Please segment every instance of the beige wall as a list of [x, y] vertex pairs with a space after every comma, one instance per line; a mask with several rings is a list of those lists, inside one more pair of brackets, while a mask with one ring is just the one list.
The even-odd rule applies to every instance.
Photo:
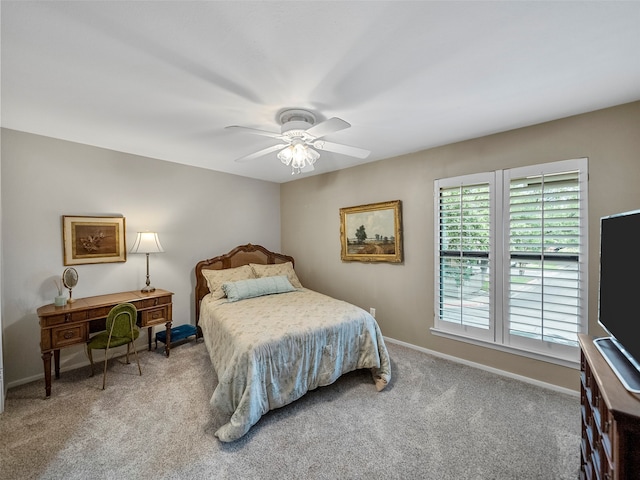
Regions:
[[[63, 272], [61, 215], [123, 215], [126, 220], [126, 241], [129, 250], [137, 231], [157, 231], [166, 252], [149, 258], [152, 285], [174, 292], [173, 318], [175, 325], [194, 322], [194, 267], [197, 261], [226, 252], [241, 243], [259, 243], [272, 250], [280, 251], [279, 185], [241, 177], [44, 137], [2, 129], [1, 187], [2, 223], [2, 314], [5, 381], [9, 386], [43, 376], [39, 347], [39, 327], [35, 309], [44, 304], [51, 303], [57, 291], [53, 279]], [[75, 266], [80, 277], [73, 296], [82, 297], [138, 289], [145, 285], [146, 264], [144, 255], [129, 255], [125, 263]], [[83, 348], [62, 349], [62, 368], [70, 368], [87, 362]], [[141, 335], [140, 344], [146, 344], [146, 335]]]
[[[440, 147], [319, 176], [305, 178], [281, 185], [282, 250], [296, 258], [296, 270], [305, 286], [352, 302], [366, 309], [376, 307], [376, 317], [385, 336], [439, 352], [575, 390], [579, 387], [577, 370], [432, 335], [428, 329], [433, 326], [434, 306], [434, 273], [433, 184], [435, 179], [473, 173], [582, 157], [589, 157], [589, 328], [592, 335], [603, 334], [597, 325], [597, 308], [599, 217], [640, 207], [640, 101], [569, 118]], [[403, 200], [405, 262], [401, 265], [381, 264], [344, 263], [340, 261], [339, 208], [396, 199]]]
[[[531, 127], [449, 145], [328, 174], [298, 180], [279, 185], [9, 130], [2, 129], [1, 197], [2, 213], [2, 315], [5, 383], [9, 386], [42, 376], [36, 307], [51, 302], [55, 291], [52, 279], [62, 273], [61, 214], [122, 214], [126, 217], [128, 247], [138, 230], [158, 230], [166, 253], [151, 257], [152, 284], [174, 291], [174, 324], [193, 322], [193, 267], [198, 260], [225, 252], [241, 243], [256, 243], [295, 256], [297, 273], [306, 286], [352, 302], [364, 308], [375, 307], [382, 331], [387, 337], [572, 389], [579, 387], [575, 370], [431, 335], [429, 329], [433, 324], [433, 179], [578, 157], [589, 156], [590, 268], [590, 333], [601, 334], [597, 326], [598, 222], [602, 215], [640, 208], [640, 111], [640, 102], [625, 105]], [[339, 208], [395, 199], [403, 200], [405, 262], [401, 265], [346, 263], [340, 261]], [[126, 263], [77, 266], [80, 279], [75, 295], [87, 296], [139, 288], [144, 284], [145, 268], [144, 256], [130, 255]], [[81, 349], [66, 349], [62, 355], [62, 368], [72, 368], [87, 361]]]

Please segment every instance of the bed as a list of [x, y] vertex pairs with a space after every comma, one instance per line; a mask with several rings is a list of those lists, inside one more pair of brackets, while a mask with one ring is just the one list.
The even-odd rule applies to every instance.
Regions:
[[267, 412], [293, 402], [309, 391], [335, 382], [342, 374], [358, 369], [370, 369], [374, 386], [379, 391], [385, 388], [391, 377], [389, 356], [379, 326], [369, 313], [359, 307], [302, 287], [296, 275], [292, 257], [270, 251], [259, 245], [248, 244], [237, 247], [226, 254], [198, 262], [195, 268], [196, 281], [195, 300], [197, 327], [202, 335], [218, 380], [210, 401], [210, 406], [230, 419], [214, 433], [221, 441], [230, 442], [242, 437]]

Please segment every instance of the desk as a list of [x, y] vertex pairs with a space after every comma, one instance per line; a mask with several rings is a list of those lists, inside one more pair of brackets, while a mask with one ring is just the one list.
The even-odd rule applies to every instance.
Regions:
[[60, 375], [60, 349], [79, 344], [85, 344], [89, 339], [90, 333], [105, 330], [105, 320], [110, 310], [117, 304], [127, 302], [132, 303], [138, 311], [138, 325], [143, 328], [148, 327], [148, 347], [151, 351], [152, 326], [164, 324], [166, 329], [168, 341], [165, 348], [165, 354], [169, 356], [170, 344], [170, 333], [172, 318], [172, 297], [173, 293], [165, 290], [158, 289], [153, 292], [144, 293], [138, 290], [77, 299], [72, 303], [59, 307], [52, 304], [46, 305], [37, 309], [41, 330], [41, 350], [44, 367], [46, 396], [51, 396], [51, 357], [53, 352], [56, 380]]

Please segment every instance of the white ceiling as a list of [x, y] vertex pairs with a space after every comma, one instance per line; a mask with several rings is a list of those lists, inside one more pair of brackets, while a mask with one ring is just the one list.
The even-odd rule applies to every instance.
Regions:
[[337, 116], [352, 124], [352, 128], [326, 136], [327, 140], [369, 149], [372, 153], [365, 161], [322, 151], [313, 175], [463, 140], [633, 101], [640, 99], [640, 2], [549, 2], [261, 1], [173, 1], [1, 2], [1, 120], [4, 127], [280, 183], [298, 179], [272, 154], [243, 164], [233, 160], [274, 143], [272, 138], [224, 130], [231, 124], [279, 132], [278, 111], [291, 107], [312, 109], [321, 119]]

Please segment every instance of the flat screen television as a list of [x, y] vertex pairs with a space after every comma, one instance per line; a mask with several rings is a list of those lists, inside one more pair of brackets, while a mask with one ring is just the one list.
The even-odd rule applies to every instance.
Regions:
[[638, 246], [640, 242], [640, 210], [601, 217], [600, 234], [600, 269], [598, 322], [611, 337], [593, 340], [626, 389], [640, 394], [640, 250]]

